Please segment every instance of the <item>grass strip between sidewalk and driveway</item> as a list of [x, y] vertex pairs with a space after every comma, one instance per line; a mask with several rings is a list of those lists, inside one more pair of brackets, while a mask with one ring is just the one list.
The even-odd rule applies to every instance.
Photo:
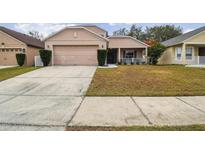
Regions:
[[158, 65], [154, 66], [150, 65], [121, 65], [116, 68], [111, 68], [107, 69], [103, 68], [98, 68], [91, 83], [86, 95], [89, 96], [198, 96], [205, 95], [205, 68], [189, 68], [182, 65]]
[[189, 125], [185, 126], [139, 126], [121, 127], [110, 127], [86, 126], [71, 126], [66, 128], [67, 131], [205, 131], [205, 125]]
[[15, 67], [0, 69], [0, 81], [1, 81], [17, 76], [31, 71], [41, 68], [39, 67], [30, 67], [25, 66], [21, 67]]

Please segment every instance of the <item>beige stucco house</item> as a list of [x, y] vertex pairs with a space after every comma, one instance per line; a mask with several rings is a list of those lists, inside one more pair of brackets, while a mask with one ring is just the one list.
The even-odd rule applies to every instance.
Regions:
[[45, 49], [52, 50], [52, 65], [97, 65], [97, 49], [108, 49], [107, 60], [105, 61], [109, 64], [114, 64], [119, 62], [134, 63], [141, 63], [146, 62], [147, 52], [148, 45], [132, 37], [124, 36], [117, 36], [107, 37], [107, 31], [101, 28], [94, 25], [87, 25], [81, 26], [67, 27], [51, 35], [45, 39]]
[[34, 65], [34, 56], [39, 54], [38, 50], [44, 48], [44, 44], [43, 42], [39, 40], [24, 34], [8, 29], [4, 27], [0, 27], [0, 65], [17, 65], [16, 57], [16, 53], [21, 52], [25, 53], [26, 55], [26, 59], [25, 64], [26, 66], [30, 66]]
[[167, 47], [167, 48], [160, 58], [159, 60], [159, 64], [189, 64], [193, 65], [198, 64], [205, 64], [205, 27], [201, 27], [201, 28], [195, 30], [184, 34], [174, 38], [165, 41], [161, 43]]

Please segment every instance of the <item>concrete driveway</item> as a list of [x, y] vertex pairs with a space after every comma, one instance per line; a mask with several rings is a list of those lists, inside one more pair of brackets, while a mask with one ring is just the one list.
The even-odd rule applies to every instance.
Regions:
[[85, 66], [67, 66], [63, 67], [57, 66], [55, 67], [48, 67], [33, 71], [2, 82], [0, 82], [0, 130], [63, 130], [66, 124], [72, 117], [76, 110], [79, 106], [86, 91], [91, 81], [97, 67]]

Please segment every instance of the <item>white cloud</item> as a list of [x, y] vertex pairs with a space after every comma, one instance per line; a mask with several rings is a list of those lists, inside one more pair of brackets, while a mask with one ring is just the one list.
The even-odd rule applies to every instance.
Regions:
[[60, 24], [43, 23], [40, 23], [36, 24], [38, 23], [33, 24], [27, 23], [29, 24], [25, 23], [17, 23], [19, 24], [15, 24], [14, 27], [15, 29], [24, 33], [28, 33], [30, 31], [37, 31], [41, 33], [44, 37], [44, 38], [48, 36], [49, 35], [54, 32], [59, 31], [59, 30], [69, 26], [76, 26], [76, 24], [62, 24], [58, 23]]
[[193, 29], [185, 29], [184, 28], [183, 33], [185, 33], [195, 30]]

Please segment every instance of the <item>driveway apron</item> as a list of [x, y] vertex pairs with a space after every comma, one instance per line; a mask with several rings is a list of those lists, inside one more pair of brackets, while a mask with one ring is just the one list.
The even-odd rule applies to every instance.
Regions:
[[70, 120], [82, 101], [82, 99], [91, 81], [97, 67], [87, 66], [56, 66], [54, 67], [48, 67], [40, 69], [18, 76], [17, 77], [0, 82], [0, 130], [4, 130], [5, 127], [7, 131], [8, 130], [13, 130], [17, 129], [22, 128], [22, 130], [27, 130], [25, 127], [33, 128], [35, 130], [43, 130], [46, 128], [52, 128], [49, 130], [54, 130], [54, 128], [63, 128], [55, 130], [61, 130], [65, 127], [66, 123]]

